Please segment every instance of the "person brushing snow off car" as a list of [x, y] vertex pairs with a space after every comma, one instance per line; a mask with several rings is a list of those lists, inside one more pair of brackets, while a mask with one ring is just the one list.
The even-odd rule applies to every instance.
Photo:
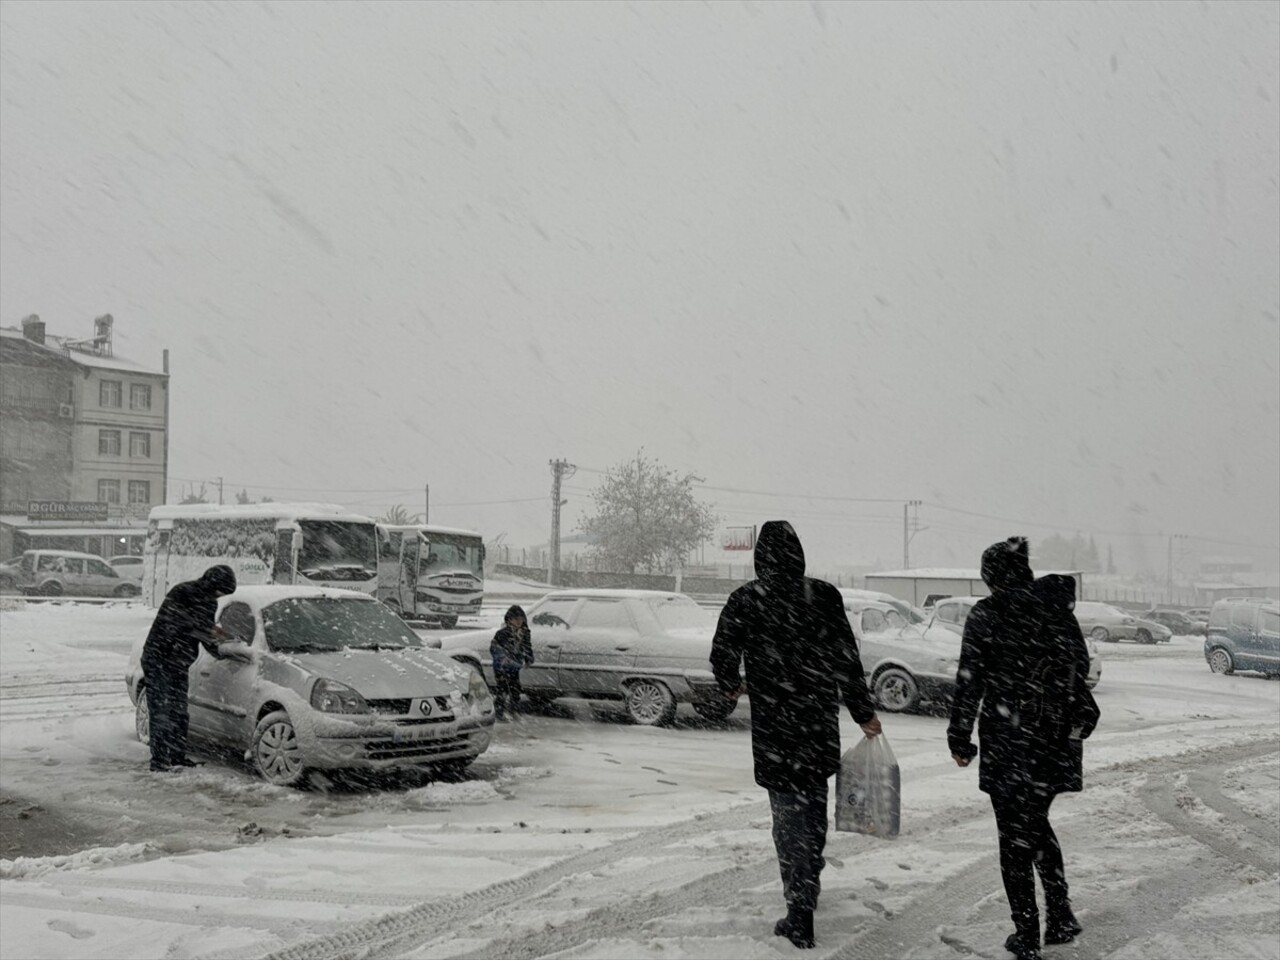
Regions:
[[[762, 527], [753, 553], [757, 578], [733, 591], [723, 608], [712, 643], [711, 664], [722, 694], [734, 700], [746, 691], [750, 697], [755, 781], [768, 791], [773, 819], [773, 834], [788, 912], [773, 930], [799, 948], [815, 947], [814, 912], [818, 901], [828, 822], [828, 780], [840, 767], [839, 703], [841, 699], [868, 738], [882, 733], [867, 687], [855, 640], [838, 590], [828, 582], [804, 577], [805, 558], [798, 536], [787, 521], [767, 521]], [[746, 687], [744, 691], [740, 670], [745, 660]]]
[[149, 717], [150, 769], [155, 772], [198, 765], [186, 757], [189, 714], [187, 699], [190, 668], [197, 658], [202, 644], [217, 656], [216, 645], [222, 632], [214, 623], [218, 599], [235, 591], [236, 579], [232, 569], [224, 564], [211, 567], [198, 579], [177, 584], [168, 592], [157, 613], [147, 637], [141, 657]]
[[504, 615], [504, 625], [495, 634], [490, 646], [491, 663], [495, 678], [495, 712], [497, 721], [506, 721], [508, 713], [513, 719], [518, 712], [522, 691], [519, 674], [523, 667], [534, 663], [530, 633], [523, 608], [513, 604]]

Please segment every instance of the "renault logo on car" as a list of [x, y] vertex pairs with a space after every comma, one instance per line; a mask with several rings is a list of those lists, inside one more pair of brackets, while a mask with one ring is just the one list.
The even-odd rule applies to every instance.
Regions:
[[420, 711], [423, 716], [429, 716], [432, 711], [431, 701], [428, 699], [422, 699], [419, 703], [419, 707]]

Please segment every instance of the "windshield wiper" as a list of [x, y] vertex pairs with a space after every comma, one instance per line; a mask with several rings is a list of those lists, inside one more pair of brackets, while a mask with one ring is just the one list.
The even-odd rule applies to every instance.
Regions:
[[401, 644], [397, 645], [390, 644], [370, 643], [364, 644], [347, 644], [346, 649], [372, 650], [376, 651], [385, 650], [399, 650], [408, 649], [408, 645]]

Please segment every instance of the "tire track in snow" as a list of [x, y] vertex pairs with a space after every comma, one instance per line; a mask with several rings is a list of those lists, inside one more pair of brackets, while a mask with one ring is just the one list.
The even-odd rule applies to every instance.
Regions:
[[269, 901], [307, 903], [325, 903], [407, 907], [421, 902], [421, 897], [407, 894], [392, 894], [362, 893], [345, 890], [318, 888], [253, 887], [242, 884], [221, 884], [186, 881], [136, 880], [113, 877], [66, 873], [59, 875], [41, 877], [44, 881], [61, 890], [74, 888], [89, 889], [129, 890], [160, 894], [169, 894], [239, 900], [247, 896], [256, 901]]
[[[956, 926], [956, 920], [980, 900], [1003, 890], [997, 854], [992, 853], [940, 884], [925, 888], [914, 900], [879, 929], [851, 940], [830, 956], [836, 960], [860, 960], [867, 957], [899, 957], [937, 936], [959, 953], [976, 952], [962, 940], [938, 929]], [[1157, 927], [1178, 915], [1187, 901], [1204, 895], [1206, 867], [1224, 875], [1229, 869], [1221, 861], [1207, 864], [1199, 857], [1196, 863], [1153, 885], [1121, 908], [1105, 905], [1092, 916], [1080, 945], [1089, 957], [1105, 956], [1133, 939], [1133, 918], [1137, 916]], [[1085, 792], [1142, 776], [1142, 768], [1165, 763], [1174, 768], [1197, 767], [1202, 759], [1211, 759], [1215, 770], [1222, 771], [1239, 762], [1276, 752], [1277, 744], [1252, 742], [1225, 748], [1213, 748], [1173, 757], [1159, 757], [1137, 764], [1124, 764], [1094, 777]], [[1167, 773], [1153, 785], [1137, 785], [1134, 791], [1144, 798], [1167, 796], [1167, 807], [1177, 815], [1168, 825], [1197, 839], [1210, 833], [1177, 809], [1171, 781], [1175, 773]], [[1078, 815], [1061, 831], [1069, 862], [1072, 847], [1085, 846], [1095, 839], [1097, 825], [1090, 817]], [[1255, 865], [1256, 856], [1214, 835], [1201, 840], [1232, 863]]]
[[[501, 909], [533, 901], [544, 895], [547, 887], [576, 874], [586, 874], [633, 855], [651, 855], [655, 851], [710, 832], [744, 829], [754, 820], [768, 821], [767, 801], [753, 801], [728, 810], [638, 833], [607, 847], [584, 852], [543, 868], [454, 898], [425, 902], [405, 912], [356, 924], [334, 935], [293, 944], [269, 955], [264, 960], [325, 960], [356, 957], [367, 960], [400, 956], [444, 933], [458, 930]], [[628, 937], [645, 921], [679, 912], [693, 903], [730, 907], [740, 901], [741, 881], [758, 876], [761, 884], [777, 874], [771, 846], [756, 861], [707, 874], [667, 894], [659, 894], [640, 904], [608, 905], [591, 909], [584, 919], [539, 932], [527, 932], [491, 942], [465, 956], [532, 956], [521, 944], [535, 942], [542, 955], [581, 944], [585, 940], [612, 935]], [[834, 957], [901, 956], [901, 944], [917, 943], [923, 929], [931, 941], [938, 927], [953, 920], [956, 913], [1001, 888], [995, 854], [964, 866], [962, 875], [918, 889], [912, 902], [866, 936], [857, 936]], [[1275, 744], [1254, 742], [1231, 748], [1215, 748], [1121, 763], [1091, 775], [1090, 788], [1124, 783], [1157, 763], [1179, 768], [1198, 765], [1207, 757], [1226, 765], [1276, 750]], [[911, 837], [918, 840], [990, 815], [986, 803], [976, 800], [960, 810], [932, 818], [927, 828]]]
[[179, 907], [157, 907], [112, 897], [97, 897], [70, 901], [62, 894], [32, 892], [15, 887], [5, 890], [4, 901], [8, 909], [16, 907], [47, 911], [63, 917], [93, 915], [209, 928], [213, 930], [238, 927], [263, 931], [285, 938], [298, 936], [299, 931], [332, 930], [342, 928], [344, 921], [322, 921], [293, 917], [281, 917], [243, 912], [227, 912]]

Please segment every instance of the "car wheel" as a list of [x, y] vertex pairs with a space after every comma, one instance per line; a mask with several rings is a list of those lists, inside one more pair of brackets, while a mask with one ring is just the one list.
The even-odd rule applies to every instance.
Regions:
[[139, 690], [135, 708], [135, 733], [138, 741], [144, 745], [150, 745], [150, 721], [148, 700], [146, 688], [144, 687]]
[[130, 584], [125, 584], [117, 587], [114, 591], [114, 596], [120, 598], [130, 598], [139, 596], [141, 591], [138, 586]]
[[1095, 642], [1111, 642], [1111, 638], [1108, 631], [1104, 627], [1098, 626], [1091, 631], [1090, 636]]
[[292, 787], [302, 785], [306, 772], [296, 731], [286, 711], [275, 711], [263, 717], [258, 723], [253, 736], [251, 751], [254, 766], [263, 778], [274, 785]]
[[1153, 642], [1153, 638], [1149, 631], [1144, 629], [1140, 629], [1136, 632], [1135, 639], [1138, 643], [1149, 644]]
[[55, 597], [63, 595], [63, 588], [62, 584], [56, 581], [48, 581], [39, 588], [38, 593], [44, 596]]
[[888, 712], [902, 712], [915, 706], [919, 700], [919, 690], [915, 679], [905, 670], [891, 666], [877, 675], [874, 682], [874, 694], [879, 705]]
[[631, 682], [627, 689], [625, 701], [628, 714], [633, 722], [639, 725], [654, 726], [663, 726], [669, 724], [676, 714], [676, 703], [674, 697], [666, 685], [654, 680], [642, 679]]
[[695, 701], [692, 705], [696, 713], [704, 719], [711, 721], [722, 721], [732, 714], [736, 708], [738, 701], [723, 697], [723, 701], [717, 700]]
[[1208, 658], [1209, 666], [1214, 673], [1229, 675], [1233, 673], [1234, 669], [1234, 663], [1231, 654], [1225, 649], [1221, 647], [1215, 647], [1210, 653]]
[[458, 618], [456, 617], [445, 617], [440, 619], [440, 625], [442, 629], [452, 629], [456, 627]]

